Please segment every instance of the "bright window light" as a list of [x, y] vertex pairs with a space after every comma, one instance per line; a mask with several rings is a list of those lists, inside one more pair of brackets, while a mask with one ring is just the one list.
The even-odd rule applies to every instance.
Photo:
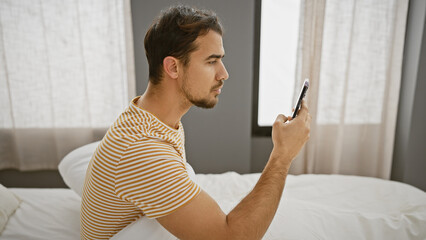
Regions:
[[291, 115], [295, 75], [298, 37], [299, 28], [300, 0], [262, 0], [261, 5], [261, 19], [259, 73], [258, 112], [258, 126], [271, 126], [277, 115], [281, 113], [287, 115]]

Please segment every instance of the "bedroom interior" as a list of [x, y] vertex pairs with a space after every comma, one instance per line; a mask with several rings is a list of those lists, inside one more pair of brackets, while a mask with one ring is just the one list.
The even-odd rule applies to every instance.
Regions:
[[[290, 234], [295, 234], [303, 223], [296, 211], [307, 214], [312, 218], [305, 224], [315, 224], [316, 214], [333, 215], [330, 221], [349, 223], [357, 219], [346, 219], [330, 210], [325, 202], [344, 188], [345, 183], [358, 190], [367, 184], [371, 184], [371, 189], [363, 189], [360, 193], [365, 199], [359, 198], [359, 202], [366, 201], [370, 195], [378, 198], [368, 207], [350, 203], [336, 202], [336, 206], [343, 208], [351, 207], [360, 212], [372, 210], [372, 214], [389, 214], [386, 223], [368, 222], [372, 226], [378, 226], [372, 233], [382, 237], [412, 236], [408, 239], [426, 239], [426, 232], [415, 228], [426, 223], [426, 205], [421, 203], [422, 199], [426, 199], [426, 150], [425, 146], [426, 140], [426, 112], [424, 108], [426, 97], [426, 67], [426, 2], [421, 0], [409, 0], [406, 23], [402, 61], [401, 79], [391, 163], [388, 180], [383, 180], [378, 177], [369, 182], [352, 174], [331, 174], [329, 179], [323, 177], [324, 173], [299, 175], [300, 169], [293, 169], [293, 175], [288, 180], [289, 200], [281, 208], [296, 220], [284, 229], [280, 229], [280, 223], [286, 222], [285, 215], [279, 214], [264, 239], [275, 239], [286, 230], [294, 228]], [[198, 175], [200, 184], [217, 198], [224, 210], [229, 211], [253, 184], [265, 165], [273, 146], [270, 137], [252, 135], [252, 117], [254, 78], [253, 68], [255, 61], [256, 8], [261, 0], [241, 1], [206, 1], [187, 0], [183, 3], [214, 9], [221, 19], [225, 28], [224, 42], [226, 53], [225, 63], [231, 76], [225, 85], [224, 92], [216, 108], [209, 110], [192, 108], [182, 120], [185, 127], [186, 149], [189, 161]], [[81, 175], [87, 163], [77, 161], [84, 156], [86, 160], [94, 148], [86, 144], [79, 152], [70, 152], [63, 164], [78, 168], [78, 172], [46, 168], [37, 170], [23, 171], [11, 168], [0, 169], [0, 184], [11, 189], [25, 201], [36, 195], [38, 199], [33, 206], [24, 206], [40, 213], [43, 217], [45, 213], [43, 209], [37, 209], [36, 204], [53, 204], [42, 196], [49, 196], [59, 205], [54, 211], [62, 211], [60, 201], [64, 199], [72, 206], [57, 217], [69, 217], [73, 222], [68, 230], [59, 225], [64, 222], [60, 219], [56, 225], [50, 220], [41, 219], [41, 221], [65, 232], [78, 228], [78, 216], [79, 196], [74, 193], [81, 185]], [[149, 1], [126, 0], [131, 14], [131, 35], [133, 43], [132, 49], [134, 58], [134, 75], [135, 85], [129, 87], [129, 96], [133, 91], [139, 94], [143, 93], [147, 84], [146, 78], [148, 70], [143, 44], [144, 35], [151, 22], [160, 10], [176, 2], [168, 0]], [[411, 216], [416, 219], [412, 232], [408, 230], [409, 226], [404, 223], [397, 227], [396, 233], [388, 232], [384, 234], [380, 232], [380, 228], [391, 226], [396, 213], [392, 209], [403, 208], [405, 204], [419, 207], [416, 209], [406, 209], [407, 217]], [[20, 239], [12, 232], [19, 228], [15, 219], [0, 239]], [[317, 206], [308, 204], [303, 198], [320, 199], [322, 192], [327, 191], [321, 187], [334, 187], [336, 188], [323, 198]], [[408, 200], [397, 196], [394, 202], [380, 206], [380, 200], [385, 201], [393, 191], [410, 196]], [[61, 194], [50, 192], [27, 192], [23, 189], [61, 189]], [[224, 193], [211, 182], [213, 178], [216, 184], [234, 182]], [[371, 234], [360, 225], [359, 235], [352, 239], [362, 238]], [[101, 139], [103, 135], [102, 130], [96, 130], [90, 143]], [[151, 234], [164, 234], [164, 239], [170, 238], [155, 225], [151, 225], [157, 232]], [[347, 230], [343, 230], [330, 238], [339, 239]], [[79, 234], [68, 232], [66, 239], [74, 239]], [[40, 236], [47, 234], [35, 229], [30, 229]], [[356, 198], [349, 193], [344, 193], [341, 197]], [[314, 237], [316, 233], [306, 233], [306, 239]], [[303, 189], [311, 189], [308, 196]], [[381, 194], [375, 195], [380, 189], [384, 190]], [[139, 233], [128, 232], [129, 236]], [[298, 235], [285, 235], [290, 238]], [[318, 224], [315, 229], [322, 228]], [[25, 215], [18, 215], [21, 219]]]
[[[227, 56], [227, 63], [232, 71], [238, 72], [238, 78], [243, 79], [247, 84], [236, 86], [229, 80], [227, 91], [232, 93], [232, 98], [224, 95], [222, 102], [227, 103], [219, 106], [220, 110], [207, 111], [194, 109], [184, 121], [192, 127], [187, 129], [187, 151], [192, 153], [193, 159], [203, 159], [196, 170], [201, 173], [219, 173], [231, 170], [240, 173], [261, 172], [272, 148], [272, 143], [268, 137], [254, 136], [250, 135], [253, 72], [244, 69], [252, 69], [254, 53], [245, 51], [254, 49], [254, 4], [240, 4], [236, 1], [233, 6], [225, 7], [219, 2], [212, 3], [205, 1], [198, 4], [218, 10], [228, 30], [226, 34], [225, 43], [234, 56], [235, 60], [231, 59], [233, 56]], [[426, 183], [422, 169], [426, 169], [425, 150], [422, 145], [425, 141], [425, 128], [422, 123], [426, 117], [422, 107], [426, 93], [426, 88], [424, 82], [420, 80], [425, 78], [425, 71], [422, 67], [426, 61], [426, 39], [424, 35], [424, 19], [425, 11], [422, 1], [410, 1], [410, 6], [420, 5], [416, 8], [410, 7], [407, 19], [407, 24], [399, 105], [397, 119], [391, 179], [408, 183], [420, 188], [426, 191]], [[142, 44], [136, 44], [142, 41], [144, 32], [155, 13], [152, 9], [159, 9], [172, 3], [168, 1], [151, 2], [148, 9], [143, 2], [135, 1], [132, 5], [132, 20], [134, 36], [136, 85], [137, 93], [142, 93], [146, 86], [145, 74], [147, 70], [146, 62]], [[66, 187], [57, 170], [19, 171], [15, 169], [0, 169], [0, 182], [9, 187]], [[206, 146], [219, 143], [220, 154], [213, 149], [197, 145], [199, 136], [211, 135], [217, 131], [221, 131], [206, 142]], [[241, 120], [241, 125], [237, 126], [230, 116], [234, 111], [246, 117]], [[219, 124], [213, 118], [219, 114], [223, 116]], [[208, 124], [211, 128], [200, 127], [200, 122]], [[239, 7], [238, 16], [232, 9]], [[232, 163], [224, 159], [233, 158]], [[101, 139], [102, 133], [96, 138]], [[235, 153], [234, 148], [240, 150]]]

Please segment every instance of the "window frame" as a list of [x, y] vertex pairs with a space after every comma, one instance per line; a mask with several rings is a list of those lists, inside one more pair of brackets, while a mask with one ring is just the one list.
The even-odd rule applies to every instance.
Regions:
[[258, 116], [259, 94], [259, 79], [260, 57], [260, 52], [261, 18], [261, 14], [262, 0], [255, 0], [255, 10], [254, 33], [254, 50], [253, 73], [253, 86], [252, 109], [252, 125], [251, 123], [252, 136], [271, 136], [272, 130], [272, 126], [258, 126]]

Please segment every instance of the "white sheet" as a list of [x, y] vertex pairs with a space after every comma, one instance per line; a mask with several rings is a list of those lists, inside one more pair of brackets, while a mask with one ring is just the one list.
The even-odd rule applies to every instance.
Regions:
[[[409, 185], [397, 182], [365, 177], [334, 175], [301, 175], [297, 176], [288, 176], [284, 193], [275, 217], [264, 238], [269, 240], [280, 239], [392, 239], [398, 240], [405, 239], [426, 239], [426, 193]], [[200, 185], [217, 200], [224, 211], [229, 212], [248, 192], [254, 185], [258, 178], [259, 174], [241, 175], [234, 173], [229, 173], [222, 175], [197, 175]]]
[[3, 232], [0, 236], [0, 240], [75, 240], [80, 239], [79, 227], [80, 197], [73, 191], [69, 189], [49, 189], [9, 188], [23, 200], [20, 206], [11, 217]]
[[[364, 177], [333, 175], [301, 175], [299, 176], [288, 176], [282, 200], [274, 219], [264, 238], [269, 240], [280, 239], [410, 239], [426, 239], [426, 193], [407, 184]], [[31, 239], [79, 239], [79, 220], [80, 198], [70, 189], [12, 189], [23, 201], [21, 206], [10, 219], [2, 235], [0, 240]], [[241, 175], [231, 172], [226, 174], [208, 175], [196, 174], [196, 180], [200, 186], [216, 199], [223, 210], [227, 213], [252, 189], [260, 174]]]

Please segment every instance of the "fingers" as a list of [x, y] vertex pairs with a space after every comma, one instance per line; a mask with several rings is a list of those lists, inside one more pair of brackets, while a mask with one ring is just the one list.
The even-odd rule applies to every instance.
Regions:
[[302, 111], [301, 116], [306, 117], [301, 119], [304, 119], [306, 130], [307, 128], [308, 133], [307, 137], [309, 140], [310, 133], [309, 135], [310, 129], [310, 125], [312, 117], [311, 116], [309, 113], [307, 105], [305, 101], [303, 101], [302, 104], [301, 112], [303, 109], [303, 113]]
[[300, 115], [302, 119], [306, 120], [308, 115], [309, 115], [309, 112], [308, 107], [305, 100], [302, 100], [301, 108], [300, 109], [298, 113], [299, 117]]
[[287, 121], [288, 121], [288, 117], [284, 116], [286, 115], [280, 114], [279, 114], [276, 119], [275, 122], [278, 122], [283, 123]]
[[308, 112], [308, 118], [307, 116], [306, 124], [309, 126], [311, 122], [312, 118], [310, 114]]
[[305, 126], [308, 130], [310, 129], [310, 125], [312, 117], [311, 116], [309, 113], [309, 109], [308, 108], [305, 100], [302, 100], [302, 104], [300, 110], [299, 109], [299, 114], [297, 118], [298, 118], [304, 122]]
[[309, 110], [307, 104], [305, 100], [302, 100], [302, 105], [300, 110], [303, 111], [301, 110], [308, 112]]
[[[310, 125], [311, 117], [305, 100], [302, 100], [301, 108], [299, 110], [298, 118], [299, 118], [309, 125]], [[284, 123], [292, 120], [294, 119], [290, 116], [288, 116], [288, 117], [282, 114], [279, 114], [276, 119], [275, 122]], [[294, 112], [294, 107], [293, 110]]]

